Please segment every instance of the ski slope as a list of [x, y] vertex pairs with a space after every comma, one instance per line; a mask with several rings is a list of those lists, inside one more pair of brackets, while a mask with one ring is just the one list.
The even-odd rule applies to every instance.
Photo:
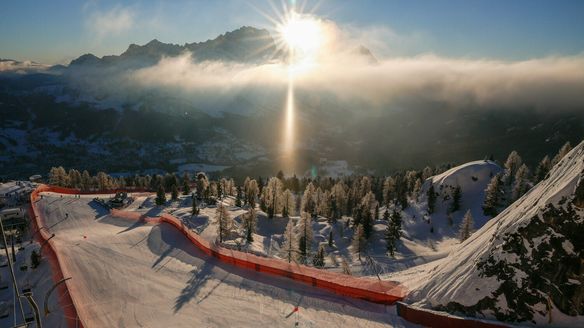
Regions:
[[[337, 327], [341, 326], [362, 327], [412, 326], [398, 318], [394, 307], [381, 305], [344, 297], [287, 279], [237, 268], [217, 261], [198, 250], [178, 231], [165, 223], [152, 225], [111, 216], [88, 196], [79, 198], [63, 195], [45, 194], [37, 205], [47, 227], [56, 224], [49, 230], [57, 236], [53, 239], [57, 252], [61, 255], [64, 269], [73, 277], [69, 286], [80, 316], [86, 327], [262, 327], [291, 327], [297, 323], [301, 327]], [[300, 309], [293, 313], [295, 307]]]
[[[535, 239], [525, 239], [521, 241], [524, 248], [517, 251], [504, 247], [510, 236], [523, 236], [519, 232], [533, 221], [538, 219], [548, 204], [565, 204], [563, 200], [573, 195], [584, 168], [584, 142], [576, 147], [555, 166], [547, 177], [496, 217], [492, 219], [454, 250], [446, 258], [391, 275], [386, 278], [400, 281], [412, 291], [407, 300], [421, 307], [434, 308], [446, 306], [453, 302], [466, 307], [472, 307], [490, 297], [506, 282], [509, 287], [509, 281], [527, 286], [529, 280], [535, 278], [528, 275], [544, 263], [549, 259], [532, 256], [541, 245], [549, 244], [550, 236], [561, 237], [553, 230], [547, 230]], [[532, 323], [547, 324], [552, 317], [556, 326], [583, 326], [584, 316], [569, 316], [559, 311], [555, 306], [548, 312], [544, 304], [539, 303], [532, 307], [535, 313]], [[510, 277], [507, 281], [483, 274], [478, 265], [490, 257], [504, 268]], [[500, 296], [494, 302], [493, 306], [503, 315], [513, 314], [517, 306], [508, 303], [510, 299]], [[484, 311], [480, 315], [494, 320], [495, 316], [491, 311]], [[567, 239], [562, 245], [570, 253], [574, 248]], [[527, 266], [520, 266], [523, 254], [531, 263]], [[580, 222], [584, 212], [580, 211]], [[557, 256], [548, 253], [548, 257]]]

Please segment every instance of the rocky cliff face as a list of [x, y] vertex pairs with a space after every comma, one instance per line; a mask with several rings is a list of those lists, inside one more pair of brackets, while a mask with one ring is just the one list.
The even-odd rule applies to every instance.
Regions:
[[572, 323], [581, 322], [584, 310], [584, 207], [584, 143], [581, 143], [560, 162], [541, 183], [478, 231], [456, 251], [434, 269], [429, 280], [416, 295], [420, 305], [463, 315], [489, 318], [511, 322], [532, 323]]

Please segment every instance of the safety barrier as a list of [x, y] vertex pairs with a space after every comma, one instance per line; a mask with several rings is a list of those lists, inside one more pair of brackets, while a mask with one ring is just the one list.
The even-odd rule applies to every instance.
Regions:
[[[53, 240], [49, 239], [50, 236], [46, 229], [40, 229], [40, 227], [45, 227], [44, 223], [35, 206], [36, 202], [39, 198], [39, 193], [46, 191], [54, 191], [53, 188], [45, 185], [41, 185], [31, 193], [30, 197], [31, 205], [30, 210], [34, 220], [31, 220], [33, 228], [38, 232], [34, 234], [40, 244], [45, 245], [42, 251], [43, 256], [47, 259], [51, 267], [52, 276], [55, 283], [68, 276], [66, 271], [63, 267], [58, 255], [54, 247]], [[57, 287], [59, 303], [64, 313], [68, 327], [84, 327], [83, 323], [80, 319], [77, 309], [77, 305], [71, 296], [72, 295], [71, 288], [68, 281]]]
[[285, 277], [331, 291], [338, 294], [383, 304], [392, 304], [402, 299], [405, 295], [405, 289], [396, 283], [368, 278], [361, 278], [319, 269], [271, 258], [267, 258], [218, 246], [204, 239], [184, 225], [182, 221], [169, 214], [162, 214], [159, 221], [169, 223], [180, 231], [199, 248], [208, 255], [215, 257], [222, 261], [236, 266], [261, 272]]
[[439, 328], [455, 327], [466, 328], [507, 328], [511, 326], [501, 323], [470, 318], [459, 317], [442, 312], [429, 310], [411, 306], [401, 302], [397, 302], [397, 312], [399, 316], [410, 322], [424, 326]]

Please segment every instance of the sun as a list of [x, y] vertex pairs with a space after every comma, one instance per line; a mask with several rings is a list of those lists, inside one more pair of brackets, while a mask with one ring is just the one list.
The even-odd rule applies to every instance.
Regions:
[[284, 22], [277, 27], [281, 38], [288, 48], [292, 62], [296, 62], [315, 59], [323, 43], [323, 33], [321, 23], [316, 19], [308, 15], [297, 14], [295, 11], [291, 11]]

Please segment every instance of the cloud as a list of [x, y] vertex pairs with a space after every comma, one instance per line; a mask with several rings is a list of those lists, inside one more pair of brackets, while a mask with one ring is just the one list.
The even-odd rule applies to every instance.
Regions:
[[25, 61], [21, 62], [7, 59], [6, 60], [0, 59], [0, 73], [12, 73], [21, 74], [41, 72], [49, 68], [47, 65], [45, 65], [30, 61]]
[[86, 24], [87, 28], [95, 35], [98, 40], [101, 40], [107, 37], [116, 36], [133, 28], [135, 24], [135, 14], [129, 7], [123, 7], [118, 5], [106, 11], [95, 10], [89, 14]]
[[[453, 108], [514, 108], [575, 109], [584, 107], [584, 56], [554, 57], [512, 62], [489, 60], [452, 59], [430, 55], [379, 60], [378, 64], [371, 64], [354, 54], [345, 54], [318, 65], [295, 77], [295, 87], [303, 92], [332, 94], [344, 101], [356, 100], [374, 107], [401, 106], [423, 103], [440, 103]], [[245, 88], [276, 88], [286, 85], [288, 80], [287, 67], [282, 64], [250, 65], [215, 62], [195, 63], [189, 53], [178, 57], [164, 58], [155, 66], [129, 72], [126, 81], [134, 86], [171, 90], [217, 92], [224, 93]]]
[[[325, 49], [314, 64], [294, 75], [294, 84], [299, 93], [332, 96], [354, 108], [411, 108], [423, 106], [440, 106], [453, 109], [530, 108], [561, 110], [583, 110], [584, 103], [584, 55], [547, 57], [520, 61], [509, 61], [486, 59], [449, 58], [431, 54], [408, 57], [392, 57], [380, 58], [372, 65], [370, 58], [355, 50], [364, 39], [363, 35], [386, 35], [386, 31], [356, 34], [349, 29], [343, 29], [329, 21], [322, 21], [323, 29], [328, 35]], [[195, 103], [205, 104], [205, 99], [213, 99], [214, 103], [229, 103], [228, 98], [233, 99], [244, 95], [251, 99], [273, 94], [274, 108], [281, 105], [277, 97], [288, 83], [289, 71], [285, 63], [271, 63], [262, 65], [212, 61], [199, 62], [189, 52], [177, 57], [162, 58], [156, 65], [134, 70], [110, 70], [100, 78], [90, 78], [91, 83], [104, 80], [104, 85], [117, 86], [113, 93], [132, 94], [155, 91], [187, 98]], [[118, 82], [132, 92], [120, 92]], [[118, 79], [112, 84], [111, 79]]]

